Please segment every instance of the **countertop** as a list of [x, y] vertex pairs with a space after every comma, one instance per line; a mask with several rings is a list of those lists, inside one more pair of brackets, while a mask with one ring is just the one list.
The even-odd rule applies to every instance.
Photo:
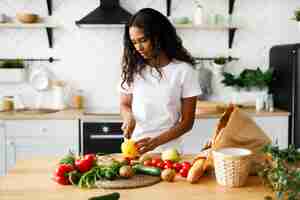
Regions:
[[119, 190], [89, 189], [81, 189], [75, 186], [62, 186], [57, 184], [51, 180], [51, 175], [54, 171], [55, 165], [59, 159], [53, 158], [37, 158], [29, 160], [18, 160], [15, 168], [10, 171], [8, 175], [0, 178], [0, 197], [4, 200], [30, 200], [34, 199], [53, 200], [63, 200], [67, 199], [78, 200], [87, 200], [89, 197], [102, 195], [117, 191], [120, 192], [120, 200], [153, 200], [180, 199], [197, 200], [201, 199], [210, 200], [215, 200], [219, 199], [226, 200], [262, 200], [265, 195], [271, 195], [271, 191], [261, 184], [261, 182], [258, 177], [253, 176], [249, 177], [245, 186], [238, 188], [228, 188], [217, 184], [214, 177], [203, 177], [198, 184], [191, 184], [180, 178], [176, 178], [174, 182], [161, 182], [152, 186], [135, 189]]
[[[21, 112], [0, 112], [0, 120], [46, 120], [50, 119], [55, 120], [72, 120], [76, 119], [89, 120], [102, 119], [107, 118], [112, 119], [110, 118], [120, 119], [120, 115], [116, 113], [112, 113], [106, 112], [95, 114], [86, 114], [84, 110], [72, 109], [68, 109], [60, 111], [54, 113], [42, 114], [25, 114]], [[288, 116], [289, 112], [277, 109], [274, 110], [274, 112], [260, 111], [262, 112], [256, 112], [254, 108], [242, 108], [240, 109], [246, 112], [252, 116], [262, 117], [283, 116]], [[213, 110], [208, 110], [204, 111], [198, 108], [196, 110], [196, 119], [207, 118], [218, 118], [222, 116], [222, 112], [218, 112]]]

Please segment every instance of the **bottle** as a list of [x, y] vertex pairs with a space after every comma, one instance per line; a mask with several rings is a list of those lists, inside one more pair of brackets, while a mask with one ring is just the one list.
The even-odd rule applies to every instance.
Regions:
[[274, 104], [273, 95], [271, 94], [270, 93], [267, 97], [267, 102], [265, 103], [269, 106], [266, 107], [268, 107], [268, 111], [270, 112], [274, 112]]
[[264, 96], [260, 94], [259, 93], [256, 97], [256, 111], [259, 112], [263, 110], [264, 109], [264, 105], [265, 101], [264, 100]]
[[84, 101], [83, 90], [79, 90], [81, 89], [77, 90], [76, 89], [74, 96], [72, 98], [72, 104], [74, 108], [78, 109], [82, 109], [84, 106]]
[[199, 26], [203, 24], [203, 7], [198, 3], [200, 2], [197, 2], [197, 6], [193, 15], [193, 25], [195, 26]]
[[14, 97], [12, 96], [4, 96], [3, 99], [2, 108], [3, 106], [3, 111], [10, 111], [14, 110]]

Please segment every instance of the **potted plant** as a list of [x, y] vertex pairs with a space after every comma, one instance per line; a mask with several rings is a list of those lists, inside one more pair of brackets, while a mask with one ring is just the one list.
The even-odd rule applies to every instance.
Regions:
[[300, 199], [300, 189], [299, 191], [300, 183], [300, 172], [299, 168], [300, 160], [300, 153], [294, 145], [289, 145], [288, 148], [282, 149], [275, 145], [270, 144], [263, 147], [262, 151], [266, 159], [267, 158], [265, 162], [260, 162], [259, 167], [260, 169], [258, 173], [259, 176], [265, 185], [272, 189], [274, 193], [274, 198], [270, 196], [266, 196], [264, 199], [278, 200], [282, 200], [286, 199], [291, 200], [296, 200]]
[[0, 81], [3, 82], [19, 82], [24, 80], [25, 65], [23, 60], [21, 59], [8, 59], [10, 60], [6, 60], [1, 63], [0, 64]]
[[257, 97], [267, 95], [271, 83], [273, 79], [273, 70], [269, 69], [263, 72], [259, 67], [256, 69], [244, 69], [240, 74], [236, 76], [230, 73], [224, 72], [223, 75], [223, 80], [221, 81], [224, 85], [228, 87], [232, 87], [234, 89], [233, 100], [232, 98], [233, 103], [237, 104], [250, 103], [250, 104], [254, 103]]
[[295, 10], [294, 13], [294, 17], [292, 19], [296, 21], [298, 24], [299, 30], [300, 28], [300, 22], [299, 24], [300, 20], [300, 8], [299, 8]]
[[224, 69], [225, 66], [228, 61], [227, 58], [226, 58], [222, 56], [214, 58], [212, 63], [213, 69], [213, 71], [216, 73], [214, 74], [218, 74], [223, 73]]

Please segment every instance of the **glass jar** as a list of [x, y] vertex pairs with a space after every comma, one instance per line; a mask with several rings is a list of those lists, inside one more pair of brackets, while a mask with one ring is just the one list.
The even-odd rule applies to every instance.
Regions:
[[4, 96], [3, 98], [2, 107], [3, 111], [10, 111], [14, 110], [14, 97], [12, 96]]
[[76, 90], [72, 98], [72, 102], [73, 108], [80, 109], [82, 109], [84, 106], [84, 101], [83, 90]]

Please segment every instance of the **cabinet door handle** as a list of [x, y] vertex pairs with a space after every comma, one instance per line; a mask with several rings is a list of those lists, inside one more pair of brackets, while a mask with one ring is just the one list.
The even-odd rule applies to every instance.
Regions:
[[16, 145], [14, 141], [8, 140], [7, 143], [7, 145], [11, 147], [13, 150], [13, 159], [14, 165], [16, 162], [16, 155], [17, 157], [16, 153], [17, 155], [16, 150]]
[[122, 139], [123, 137], [123, 135], [90, 135], [90, 139]]

